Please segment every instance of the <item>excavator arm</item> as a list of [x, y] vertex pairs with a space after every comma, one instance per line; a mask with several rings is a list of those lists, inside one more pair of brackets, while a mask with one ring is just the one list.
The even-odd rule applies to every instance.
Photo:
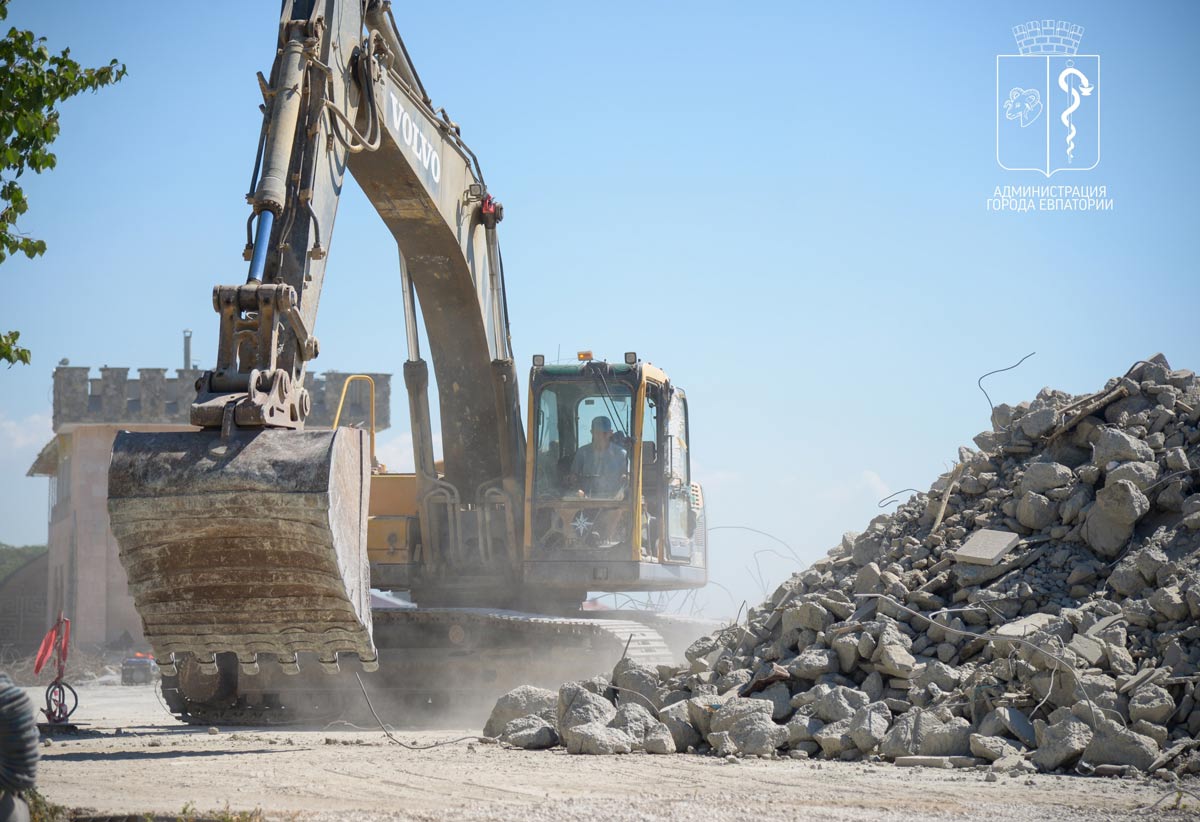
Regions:
[[[500, 476], [490, 362], [512, 358], [495, 226], [503, 211], [488, 195], [478, 163], [444, 110], [435, 113], [392, 21], [390, 3], [374, 0], [363, 5], [345, 0], [285, 2], [277, 58], [264, 92], [267, 112], [249, 199], [256, 232], [244, 253], [251, 266], [244, 285], [215, 287], [213, 301], [222, 321], [217, 368], [207, 373], [191, 415], [194, 425], [218, 428], [230, 400], [236, 403], [235, 425], [301, 428], [309, 407], [302, 384], [305, 364], [319, 353], [314, 329], [337, 206], [347, 166], [397, 240], [403, 275], [419, 296], [439, 383], [454, 389], [443, 393], [444, 457], [451, 482], [462, 489]], [[417, 359], [415, 306], [405, 303], [411, 360]]]
[[[386, 0], [284, 0], [276, 56], [269, 79], [259, 76], [265, 100], [263, 127], [251, 183], [244, 283], [214, 287], [213, 304], [221, 319], [216, 366], [199, 379], [190, 421], [201, 430], [183, 433], [120, 433], [114, 445], [109, 478], [109, 516], [147, 637], [167, 675], [186, 658], [204, 675], [217, 672], [216, 654], [234, 652], [245, 674], [257, 673], [259, 656], [275, 657], [285, 672], [297, 672], [301, 653], [313, 653], [327, 670], [337, 670], [339, 654], [357, 654], [367, 670], [377, 665], [371, 626], [365, 535], [371, 462], [364, 432], [303, 430], [310, 403], [303, 385], [306, 365], [320, 353], [314, 330], [338, 201], [347, 170], [354, 176], [398, 242], [409, 360], [405, 364], [425, 543], [448, 548], [433, 564], [453, 562], [466, 537], [457, 530], [458, 512], [486, 500], [519, 512], [524, 448], [496, 231], [503, 209], [489, 196], [477, 162], [444, 110], [434, 110], [403, 45]], [[417, 344], [418, 299], [440, 391], [444, 473], [435, 471], [427, 395], [428, 369]]]

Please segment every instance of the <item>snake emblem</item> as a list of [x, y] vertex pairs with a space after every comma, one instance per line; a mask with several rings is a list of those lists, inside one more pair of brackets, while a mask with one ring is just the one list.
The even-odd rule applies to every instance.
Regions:
[[[1067, 129], [1066, 141], [1068, 162], [1072, 162], [1075, 146], [1074, 140], [1077, 131], [1072, 122], [1072, 115], [1081, 104], [1081, 96], [1090, 96], [1095, 87], [1091, 85], [1089, 79], [1078, 69], [1072, 66], [1065, 69], [1059, 74], [1058, 83], [1061, 90], [1070, 94], [1072, 103], [1060, 114], [1060, 120]], [[1077, 89], [1070, 81], [1070, 77], [1078, 77], [1080, 84]]]

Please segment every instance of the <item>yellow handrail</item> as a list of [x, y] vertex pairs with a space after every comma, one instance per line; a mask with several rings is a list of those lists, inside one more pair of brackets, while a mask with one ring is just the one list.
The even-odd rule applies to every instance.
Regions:
[[367, 375], [357, 374], [348, 377], [344, 383], [331, 428], [336, 429], [339, 423], [348, 388], [351, 383], [358, 380], [365, 380], [370, 386], [370, 441], [372, 466], [376, 464], [375, 455], [375, 385], [373, 379]]

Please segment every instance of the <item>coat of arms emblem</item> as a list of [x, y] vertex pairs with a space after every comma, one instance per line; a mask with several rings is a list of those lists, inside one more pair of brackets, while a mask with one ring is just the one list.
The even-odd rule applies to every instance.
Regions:
[[1099, 122], [1099, 56], [1078, 54], [1084, 27], [1064, 21], [1042, 20], [1017, 25], [1012, 29], [1020, 53], [996, 56], [996, 154], [999, 165], [1005, 169], [1038, 171], [1049, 177], [1060, 171], [1085, 171], [1096, 167], [1100, 157]]

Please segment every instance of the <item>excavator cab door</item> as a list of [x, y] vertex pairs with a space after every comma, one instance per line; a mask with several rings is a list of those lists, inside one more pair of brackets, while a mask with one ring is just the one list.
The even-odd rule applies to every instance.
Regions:
[[534, 404], [532, 516], [533, 545], [540, 549], [626, 557], [633, 530], [633, 508], [629, 482], [634, 390], [627, 381], [615, 378], [599, 382], [588, 375], [563, 375], [538, 387]]
[[662, 468], [665, 474], [666, 500], [666, 536], [665, 559], [671, 562], [691, 562], [697, 542], [697, 533], [702, 527], [702, 501], [698, 485], [692, 482], [690, 467], [689, 438], [686, 396], [681, 388], [670, 392], [664, 429], [664, 446], [665, 458]]

